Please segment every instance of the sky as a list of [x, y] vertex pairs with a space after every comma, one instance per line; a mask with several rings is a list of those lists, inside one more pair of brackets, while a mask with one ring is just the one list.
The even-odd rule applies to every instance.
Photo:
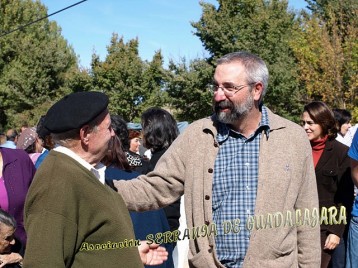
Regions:
[[[62, 30], [62, 35], [74, 49], [79, 58], [79, 65], [89, 69], [92, 55], [94, 51], [103, 61], [107, 53], [107, 49], [113, 33], [117, 33], [126, 42], [136, 37], [139, 41], [139, 54], [142, 59], [151, 61], [155, 51], [161, 50], [166, 65], [170, 58], [177, 62], [184, 57], [188, 60], [205, 57], [207, 54], [199, 38], [193, 34], [194, 30], [190, 23], [198, 21], [203, 11], [198, 0], [88, 0], [80, 4], [50, 17], [50, 21], [56, 21]], [[48, 9], [48, 15], [81, 1], [79, 0], [40, 0]], [[289, 0], [289, 6], [293, 9], [304, 8], [306, 4], [304, 0]], [[205, 0], [203, 1], [217, 5], [219, 1], [213, 0]]]

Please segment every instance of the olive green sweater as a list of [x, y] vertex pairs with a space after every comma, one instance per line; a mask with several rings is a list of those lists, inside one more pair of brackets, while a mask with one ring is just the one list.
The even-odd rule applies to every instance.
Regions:
[[132, 268], [144, 267], [139, 256], [131, 222], [128, 211], [120, 195], [107, 186], [102, 184], [92, 173], [70, 157], [59, 152], [51, 151], [37, 172], [28, 193], [25, 205], [25, 227], [28, 236], [27, 247], [24, 262], [24, 267], [48, 268], [67, 267], [104, 267], [109, 268], [120, 267]]

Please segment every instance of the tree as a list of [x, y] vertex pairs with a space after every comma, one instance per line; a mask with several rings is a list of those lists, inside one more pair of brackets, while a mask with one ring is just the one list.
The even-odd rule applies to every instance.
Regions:
[[[21, 28], [19, 30], [3, 36], [0, 39], [0, 106], [5, 112], [6, 116], [0, 124], [5, 125], [18, 126], [24, 119], [31, 124], [35, 124], [40, 115], [46, 112], [50, 104], [50, 100], [56, 99], [61, 93], [61, 88], [64, 84], [65, 73], [72, 67], [76, 65], [76, 57], [72, 49], [61, 35], [61, 31], [55, 22], [50, 22], [47, 18], [29, 26]], [[30, 0], [1, 0], [0, 11], [0, 26], [2, 35], [13, 29], [47, 15], [47, 9], [38, 1], [34, 2]]]
[[349, 0], [337, 1], [322, 1], [308, 1], [312, 14], [303, 13], [301, 17], [301, 25], [302, 31], [293, 38], [291, 46], [299, 63], [300, 73], [300, 78], [304, 85], [308, 97], [307, 101], [316, 100], [322, 100], [332, 107], [343, 108], [352, 110], [355, 118], [358, 119], [358, 113], [353, 110], [358, 104], [358, 36], [358, 9], [357, 2]]
[[174, 114], [177, 119], [181, 121], [193, 121], [200, 118], [209, 116], [212, 112], [212, 97], [206, 86], [210, 82], [212, 81], [213, 67], [204, 60], [198, 59], [191, 61], [189, 66], [183, 58], [180, 63], [176, 64], [171, 59], [169, 66], [170, 75], [167, 81], [166, 89], [170, 98], [169, 102], [174, 109]]
[[215, 7], [214, 5], [202, 2], [203, 12], [199, 21], [191, 24], [196, 30], [195, 34], [199, 37], [206, 49], [211, 55], [207, 62], [214, 64], [216, 59], [228, 53], [241, 50], [245, 50], [258, 55], [267, 63], [270, 74], [270, 80], [268, 92], [265, 101], [272, 110], [288, 118], [298, 120], [302, 110], [302, 93], [299, 86], [297, 67], [293, 52], [289, 45], [292, 33], [297, 30], [297, 27], [294, 13], [288, 10], [287, 1], [281, 0], [219, 0], [219, 6]]
[[162, 66], [163, 60], [160, 51], [156, 52], [153, 58], [152, 62], [143, 61], [138, 54], [138, 39], [133, 39], [125, 43], [122, 36], [120, 39], [117, 34], [113, 34], [110, 44], [107, 48], [108, 54], [103, 62], [101, 61], [97, 55], [93, 54], [92, 65], [93, 89], [105, 92], [109, 96], [110, 100], [109, 108], [112, 113], [121, 115], [127, 121], [138, 121], [141, 114], [144, 110], [150, 106], [162, 106], [165, 102], [165, 94], [162, 90], [163, 82], [163, 78], [166, 73]]

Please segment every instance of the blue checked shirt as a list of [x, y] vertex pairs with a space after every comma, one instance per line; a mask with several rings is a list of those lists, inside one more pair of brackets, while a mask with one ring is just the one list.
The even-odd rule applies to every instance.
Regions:
[[218, 130], [217, 139], [220, 145], [219, 151], [215, 161], [213, 181], [213, 198], [212, 200], [213, 218], [217, 228], [218, 234], [215, 238], [217, 256], [221, 263], [226, 267], [242, 267], [243, 262], [247, 251], [250, 237], [250, 232], [245, 228], [246, 220], [249, 215], [254, 215], [257, 189], [259, 152], [259, 145], [263, 129], [268, 139], [269, 132], [269, 123], [266, 109], [263, 105], [260, 124], [257, 129], [251, 136], [246, 139], [243, 135], [232, 130], [225, 124], [218, 123]]

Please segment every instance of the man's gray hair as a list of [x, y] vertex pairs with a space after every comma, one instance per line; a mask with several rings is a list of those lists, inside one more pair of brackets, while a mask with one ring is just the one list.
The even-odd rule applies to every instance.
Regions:
[[3, 225], [9, 226], [15, 229], [17, 225], [15, 220], [13, 216], [12, 216], [8, 213], [5, 211], [1, 209], [0, 210], [0, 223], [5, 224]]
[[265, 63], [261, 58], [254, 54], [244, 51], [239, 51], [237, 52], [229, 53], [218, 59], [217, 65], [225, 64], [235, 62], [239, 62], [245, 67], [245, 71], [247, 75], [247, 84], [253, 84], [259, 82], [261, 82], [263, 86], [263, 91], [259, 101], [261, 103], [263, 98], [266, 93], [268, 85], [269, 75], [268, 69]]

